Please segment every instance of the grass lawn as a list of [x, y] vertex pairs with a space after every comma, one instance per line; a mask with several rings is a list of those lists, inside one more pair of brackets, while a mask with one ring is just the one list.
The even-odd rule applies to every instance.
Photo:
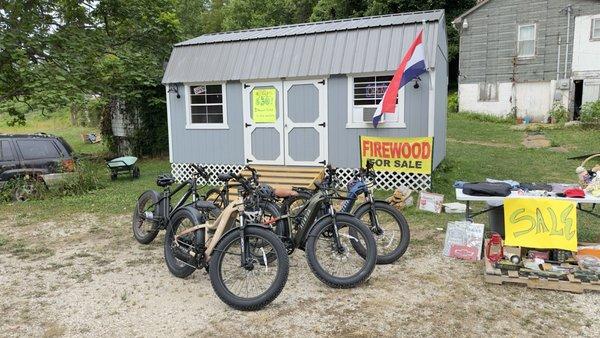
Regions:
[[[546, 149], [526, 149], [520, 145], [526, 132], [510, 130], [510, 124], [479, 121], [463, 114], [449, 115], [448, 128], [447, 157], [441, 168], [434, 174], [433, 191], [445, 194], [447, 202], [455, 199], [452, 184], [455, 180], [478, 181], [488, 178], [513, 179], [522, 182], [576, 182], [575, 169], [581, 161], [567, 159], [567, 157], [600, 151], [600, 132], [576, 128], [544, 131], [554, 146], [565, 148], [568, 152], [557, 152]], [[96, 214], [101, 217], [131, 213], [138, 196], [145, 190], [157, 188], [154, 182], [156, 175], [170, 171], [168, 159], [142, 159], [140, 163], [142, 178], [135, 181], [125, 177], [111, 183], [101, 161], [94, 164], [106, 181], [106, 187], [83, 196], [70, 196], [57, 199], [0, 205], [0, 219], [36, 221], [44, 221], [59, 217], [69, 217], [78, 213]], [[62, 136], [80, 153], [101, 153], [106, 150], [102, 144], [89, 145], [82, 142], [79, 133], [97, 131], [90, 128], [68, 126], [68, 119], [64, 117], [50, 119], [36, 118], [28, 121], [29, 125], [20, 127], [8, 127], [4, 124], [0, 125], [0, 133], [26, 133], [42, 131]], [[413, 208], [408, 208], [406, 215], [410, 223], [433, 228], [444, 227], [449, 220], [461, 219], [461, 215], [439, 215], [421, 212]], [[600, 242], [600, 220], [579, 213], [579, 240]], [[477, 216], [476, 220], [487, 224], [487, 215]], [[387, 197], [389, 192], [382, 191], [377, 194], [382, 197]]]
[[18, 125], [12, 127], [7, 125], [7, 120], [0, 118], [0, 133], [15, 134], [28, 134], [42, 132], [62, 136], [73, 148], [78, 154], [100, 154], [106, 152], [106, 147], [101, 143], [91, 144], [82, 142], [81, 134], [95, 133], [96, 135], [100, 135], [100, 131], [96, 128], [91, 127], [71, 126], [70, 120], [68, 115], [65, 111], [64, 113], [58, 113], [49, 117], [45, 117], [38, 114], [27, 116], [27, 123], [23, 126]]

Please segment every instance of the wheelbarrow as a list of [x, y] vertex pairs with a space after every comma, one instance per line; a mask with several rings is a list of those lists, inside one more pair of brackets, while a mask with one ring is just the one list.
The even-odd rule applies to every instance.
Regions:
[[127, 173], [130, 174], [133, 179], [136, 179], [140, 177], [140, 168], [136, 165], [137, 161], [137, 157], [129, 156], [124, 156], [107, 161], [107, 166], [110, 171], [110, 176], [111, 180], [116, 180], [119, 174]]

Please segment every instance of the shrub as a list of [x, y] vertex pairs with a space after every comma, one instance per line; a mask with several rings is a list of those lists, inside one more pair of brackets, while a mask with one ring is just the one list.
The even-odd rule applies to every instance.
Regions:
[[600, 100], [592, 102], [589, 102], [583, 105], [580, 114], [580, 119], [583, 124], [587, 126], [595, 127], [596, 128], [600, 128]]
[[46, 199], [54, 197], [80, 195], [102, 188], [106, 185], [100, 178], [106, 176], [99, 173], [90, 166], [88, 162], [84, 161], [79, 161], [75, 171], [67, 175], [57, 183], [48, 187], [41, 178], [35, 178], [28, 175], [9, 180], [0, 190], [0, 202], [8, 202], [20, 199], [37, 200]]
[[458, 98], [458, 93], [456, 92], [450, 92], [448, 96], [448, 103], [447, 107], [448, 111], [449, 114], [454, 113], [458, 113], [459, 109]]
[[569, 117], [569, 113], [567, 109], [560, 103], [556, 102], [548, 113], [549, 116], [553, 119], [553, 123], [563, 123], [567, 122]]

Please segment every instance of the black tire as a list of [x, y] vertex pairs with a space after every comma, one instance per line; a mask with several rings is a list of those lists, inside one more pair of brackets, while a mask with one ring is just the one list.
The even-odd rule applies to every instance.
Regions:
[[[325, 269], [317, 257], [317, 251], [322, 251], [320, 246], [324, 241], [326, 247], [334, 242], [334, 237], [327, 234], [333, 232], [333, 217], [328, 217], [324, 218], [317, 222], [310, 231], [306, 244], [306, 255], [309, 266], [317, 278], [330, 287], [339, 288], [352, 288], [362, 283], [368, 279], [375, 268], [377, 255], [377, 250], [374, 238], [370, 230], [356, 218], [348, 215], [338, 214], [335, 219], [340, 233], [345, 226], [349, 229], [354, 229], [355, 234], [354, 238], [364, 241], [364, 245], [367, 249], [367, 253], [366, 257], [357, 255], [352, 259], [361, 267], [358, 271], [352, 275], [343, 277], [335, 276], [329, 271]], [[344, 248], [349, 255], [356, 251], [345, 246]], [[348, 238], [349, 242], [353, 242], [352, 238]], [[341, 241], [344, 236], [340, 236]]]
[[[233, 293], [225, 284], [222, 271], [223, 261], [227, 255], [225, 253], [231, 248], [239, 254], [231, 259], [240, 260], [239, 250], [240, 235], [241, 231], [237, 229], [226, 234], [217, 244], [210, 260], [209, 271], [212, 287], [219, 298], [228, 305], [238, 310], [258, 310], [264, 307], [273, 301], [282, 291], [287, 281], [289, 269], [289, 260], [283, 244], [275, 234], [268, 230], [255, 227], [248, 227], [244, 230], [247, 236], [257, 238], [270, 244], [276, 253], [277, 269], [273, 280], [266, 291], [256, 296], [248, 298], [241, 297]], [[257, 269], [261, 269], [265, 264], [261, 264]], [[268, 264], [272, 268], [273, 262]], [[265, 270], [269, 269], [265, 266]]]
[[[185, 278], [192, 274], [197, 269], [187, 264], [175, 257], [173, 250], [173, 244], [175, 236], [181, 228], [180, 227], [184, 221], [188, 221], [190, 226], [194, 226], [198, 225], [196, 217], [187, 210], [183, 209], [176, 212], [167, 228], [164, 243], [164, 256], [166, 264], [170, 272], [175, 276], [179, 278]], [[197, 231], [205, 231], [201, 229]]]
[[207, 201], [211, 202], [220, 209], [223, 209], [225, 205], [224, 201], [221, 197], [221, 189], [215, 188], [213, 188], [209, 190], [204, 195], [204, 200]]
[[110, 176], [111, 181], [115, 181], [117, 179], [118, 175], [116, 172], [112, 172], [111, 171]]
[[18, 178], [13, 180], [9, 183], [14, 185], [11, 195], [13, 201], [19, 202], [23, 202], [32, 199], [39, 198], [43, 192], [43, 191], [48, 189], [41, 177], [36, 178], [20, 179]]
[[[142, 194], [138, 200], [133, 214], [132, 225], [132, 229], [134, 237], [140, 244], [150, 244], [155, 238], [159, 231], [158, 229], [145, 231], [142, 227], [146, 221], [152, 228], [156, 228], [155, 221], [146, 220], [144, 214], [145, 211], [151, 211], [155, 216], [158, 209], [159, 194], [151, 189]], [[149, 206], [154, 205], [153, 208]]]
[[[391, 264], [398, 260], [406, 251], [409, 245], [410, 239], [410, 232], [408, 223], [400, 211], [387, 203], [379, 201], [375, 201], [374, 206], [377, 213], [382, 212], [387, 215], [386, 219], [389, 225], [382, 235], [376, 235], [375, 228], [371, 225], [370, 218], [370, 204], [365, 204], [359, 207], [354, 213], [356, 217], [369, 227], [374, 234], [378, 247], [377, 264]], [[354, 248], [361, 256], [365, 257], [365, 248], [358, 243], [352, 242]], [[392, 242], [395, 238], [398, 233], [400, 237], [395, 246]], [[392, 246], [389, 250], [386, 246]], [[391, 231], [392, 235], [388, 235]]]

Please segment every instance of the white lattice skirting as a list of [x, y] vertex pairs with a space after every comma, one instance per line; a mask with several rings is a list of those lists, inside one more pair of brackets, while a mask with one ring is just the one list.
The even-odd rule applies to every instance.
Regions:
[[[375, 184], [376, 189], [392, 190], [400, 186], [406, 186], [413, 190], [418, 191], [430, 189], [431, 185], [431, 175], [407, 173], [387, 172], [377, 172], [377, 178]], [[197, 164], [204, 166], [211, 175], [208, 184], [216, 186], [222, 184], [217, 179], [217, 174], [222, 173], [233, 172], [237, 174], [243, 170], [243, 165], [203, 164]], [[176, 180], [180, 182], [189, 179], [193, 170], [188, 163], [171, 163], [172, 174]], [[358, 169], [350, 168], [338, 168], [337, 172], [339, 176], [340, 182], [344, 186], [351, 181]], [[199, 179], [199, 183], [205, 184], [204, 179]]]

